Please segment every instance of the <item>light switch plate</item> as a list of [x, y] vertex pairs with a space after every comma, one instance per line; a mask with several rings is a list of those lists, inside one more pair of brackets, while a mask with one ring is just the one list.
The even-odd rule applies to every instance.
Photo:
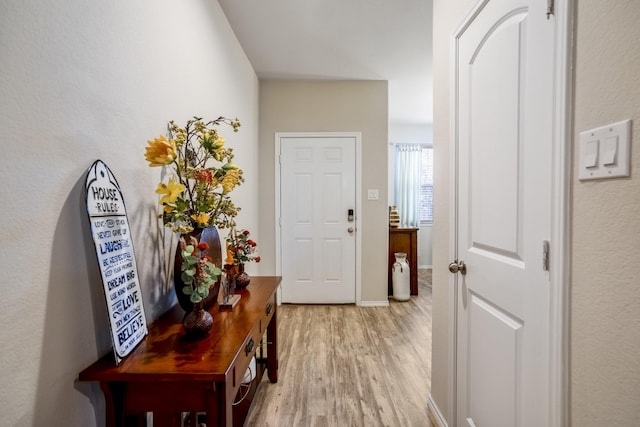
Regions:
[[378, 189], [369, 189], [368, 192], [368, 200], [378, 200], [379, 198], [379, 193]]
[[580, 150], [579, 173], [579, 180], [588, 180], [629, 176], [630, 164], [630, 146], [631, 120], [626, 120], [579, 133]]

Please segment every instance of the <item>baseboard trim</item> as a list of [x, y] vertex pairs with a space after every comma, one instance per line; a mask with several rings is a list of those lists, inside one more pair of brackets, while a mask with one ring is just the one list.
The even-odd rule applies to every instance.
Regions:
[[385, 307], [389, 306], [389, 302], [388, 300], [385, 300], [381, 301], [362, 301], [357, 305], [364, 307]]
[[432, 269], [432, 265], [418, 265], [418, 269]]
[[444, 418], [433, 399], [431, 393], [428, 398], [427, 406], [429, 418], [433, 424], [437, 427], [448, 427], [447, 423]]

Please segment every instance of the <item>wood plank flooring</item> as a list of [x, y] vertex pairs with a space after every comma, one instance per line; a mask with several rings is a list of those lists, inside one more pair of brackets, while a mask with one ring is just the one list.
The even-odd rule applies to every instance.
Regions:
[[278, 308], [279, 336], [279, 382], [272, 385], [265, 375], [255, 398], [245, 425], [260, 427], [315, 426], [320, 427], [349, 426], [432, 427], [427, 415], [427, 404], [431, 374], [431, 302], [430, 271], [421, 271], [419, 295], [406, 302], [397, 302], [391, 299], [389, 307], [359, 307], [352, 305], [283, 305]]

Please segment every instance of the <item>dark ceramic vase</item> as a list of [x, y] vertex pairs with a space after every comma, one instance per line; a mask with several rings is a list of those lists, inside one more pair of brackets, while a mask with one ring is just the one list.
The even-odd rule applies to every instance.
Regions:
[[245, 272], [244, 268], [244, 264], [239, 264], [238, 267], [238, 272], [236, 276], [235, 277], [235, 281], [236, 289], [242, 290], [247, 288], [246, 287], [250, 284], [250, 278], [249, 274]]
[[[209, 247], [206, 252], [212, 260], [213, 264], [217, 267], [222, 266], [222, 258], [220, 238], [216, 226], [203, 229], [197, 229], [183, 237], [193, 236], [200, 242], [206, 243]], [[191, 312], [194, 304], [190, 301], [190, 296], [184, 294], [182, 290], [185, 285], [181, 278], [182, 274], [181, 268], [182, 266], [182, 258], [180, 248], [180, 244], [178, 243], [175, 254], [174, 269], [174, 285], [177, 298], [180, 305], [185, 312]], [[220, 281], [218, 280], [209, 288], [209, 294], [203, 301], [203, 307], [205, 311], [216, 305], [220, 286]]]
[[211, 329], [213, 324], [213, 317], [208, 311], [203, 308], [203, 302], [199, 303], [193, 304], [193, 309], [184, 317], [183, 324], [187, 337], [194, 339], [199, 339], [205, 337]]

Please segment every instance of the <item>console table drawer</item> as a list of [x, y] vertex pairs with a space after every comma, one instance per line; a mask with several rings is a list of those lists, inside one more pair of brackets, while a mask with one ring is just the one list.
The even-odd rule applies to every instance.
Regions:
[[276, 306], [276, 297], [275, 292], [266, 304], [264, 311], [264, 318], [260, 322], [260, 328], [262, 335], [265, 331], [267, 326], [271, 320], [275, 312]]
[[152, 381], [146, 382], [129, 382], [125, 395], [126, 411], [131, 414], [147, 412], [157, 407], [161, 407], [164, 412], [203, 412], [207, 410], [207, 395], [214, 392], [213, 383], [203, 383], [186, 384], [182, 382], [169, 381], [165, 382]]
[[259, 344], [261, 336], [259, 322], [258, 322], [247, 336], [239, 350], [236, 360], [232, 366], [231, 377], [231, 383], [234, 390], [239, 386], [242, 381]]
[[[266, 331], [267, 326], [271, 320], [275, 312], [275, 306], [276, 302], [274, 293], [269, 299], [265, 305], [260, 318], [254, 325], [252, 329], [245, 339], [241, 347], [236, 360], [233, 365], [232, 376], [232, 384], [234, 388], [242, 381], [248, 368], [252, 358], [256, 352]], [[252, 374], [255, 376], [255, 372]]]

